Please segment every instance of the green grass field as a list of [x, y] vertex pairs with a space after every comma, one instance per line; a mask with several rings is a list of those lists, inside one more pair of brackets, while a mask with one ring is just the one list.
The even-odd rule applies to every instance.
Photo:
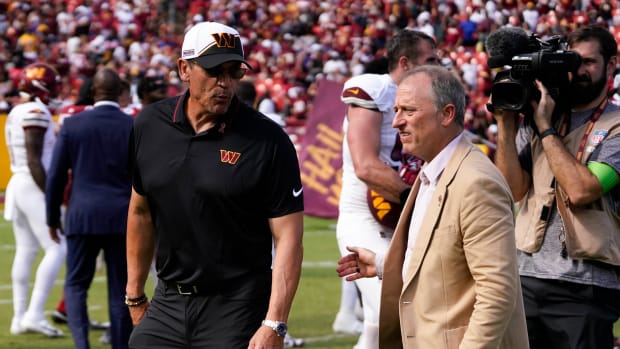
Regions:
[[[352, 348], [358, 338], [333, 333], [331, 326], [339, 306], [340, 296], [340, 280], [335, 271], [338, 253], [333, 220], [306, 217], [304, 241], [305, 252], [302, 276], [289, 321], [289, 330], [292, 335], [306, 339], [306, 348], [337, 349]], [[10, 273], [14, 252], [14, 239], [10, 223], [0, 219], [0, 270], [5, 270], [0, 275], [0, 349], [66, 349], [74, 347], [66, 324], [58, 327], [65, 332], [65, 337], [51, 339], [35, 333], [16, 336], [8, 334], [13, 311]], [[89, 293], [88, 303], [91, 319], [99, 321], [107, 321], [107, 298], [105, 286], [105, 270], [101, 268], [98, 271]], [[60, 297], [64, 272], [64, 268], [51, 294], [46, 307], [47, 311], [52, 311]], [[109, 345], [100, 344], [98, 340], [102, 331], [90, 331], [91, 347], [97, 349], [111, 348]]]
[[[306, 217], [304, 241], [305, 252], [302, 276], [289, 321], [290, 332], [293, 336], [304, 338], [306, 342], [305, 348], [338, 349], [352, 348], [358, 338], [333, 333], [331, 326], [339, 305], [340, 295], [340, 281], [335, 272], [336, 262], [338, 254], [334, 228], [335, 221], [310, 217]], [[10, 223], [0, 219], [0, 270], [4, 270], [0, 275], [0, 349], [66, 349], [74, 347], [67, 326], [59, 326], [65, 333], [65, 337], [52, 339], [34, 333], [15, 336], [9, 334], [10, 321], [13, 313], [11, 298], [10, 273], [14, 250], [14, 240]], [[108, 321], [105, 284], [105, 269], [99, 268], [89, 294], [89, 313], [92, 319], [100, 321]], [[53, 310], [61, 294], [63, 270], [47, 303], [46, 310]], [[90, 331], [92, 349], [107, 349], [109, 345], [100, 344], [98, 340], [102, 331]], [[616, 334], [620, 333], [620, 323], [616, 323]]]

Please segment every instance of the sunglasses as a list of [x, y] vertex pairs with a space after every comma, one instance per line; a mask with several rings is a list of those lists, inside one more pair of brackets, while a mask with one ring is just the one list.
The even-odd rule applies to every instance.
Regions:
[[210, 77], [221, 78], [226, 75], [234, 79], [242, 79], [245, 74], [247, 70], [239, 66], [229, 67], [225, 67], [221, 65], [211, 68], [202, 68]]

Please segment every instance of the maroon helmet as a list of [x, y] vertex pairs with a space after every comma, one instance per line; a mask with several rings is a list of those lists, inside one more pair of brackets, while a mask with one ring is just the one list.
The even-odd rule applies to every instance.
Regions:
[[[387, 200], [376, 192], [368, 188], [367, 193], [367, 201], [369, 209], [373, 217], [382, 225], [391, 229], [395, 228], [400, 216], [404, 203], [395, 203]], [[399, 169], [399, 174], [403, 181], [409, 185], [413, 185], [420, 171], [423, 164], [422, 160], [414, 156], [398, 151], [395, 156], [401, 157], [401, 165]]]
[[43, 103], [47, 104], [52, 99], [58, 96], [61, 88], [61, 77], [55, 68], [45, 63], [34, 63], [25, 67], [20, 74], [20, 80], [18, 89], [23, 92], [28, 93], [30, 96], [39, 98]]

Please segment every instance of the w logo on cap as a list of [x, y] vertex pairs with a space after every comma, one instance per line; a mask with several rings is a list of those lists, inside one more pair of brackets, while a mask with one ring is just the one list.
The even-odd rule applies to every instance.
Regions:
[[218, 48], [235, 48], [236, 44], [235, 35], [230, 33], [213, 33], [212, 36]]
[[236, 164], [241, 154], [237, 152], [230, 151], [221, 149], [223, 150], [220, 150], [221, 162], [224, 163], [228, 163], [232, 165]]

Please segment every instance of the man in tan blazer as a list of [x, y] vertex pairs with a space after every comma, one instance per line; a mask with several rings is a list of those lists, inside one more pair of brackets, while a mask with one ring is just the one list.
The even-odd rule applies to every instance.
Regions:
[[400, 82], [396, 96], [393, 126], [398, 129], [404, 150], [423, 159], [425, 164], [404, 207], [392, 241], [385, 257], [357, 246], [348, 248], [352, 253], [339, 260], [338, 274], [349, 280], [378, 275], [383, 278], [380, 318], [380, 347], [388, 349], [401, 348], [486, 348], [519, 349], [528, 348], [528, 343], [521, 290], [517, 268], [512, 197], [506, 182], [493, 164], [478, 148], [463, 137], [465, 92], [460, 81], [445, 68], [434, 66], [423, 66], [415, 69]]

